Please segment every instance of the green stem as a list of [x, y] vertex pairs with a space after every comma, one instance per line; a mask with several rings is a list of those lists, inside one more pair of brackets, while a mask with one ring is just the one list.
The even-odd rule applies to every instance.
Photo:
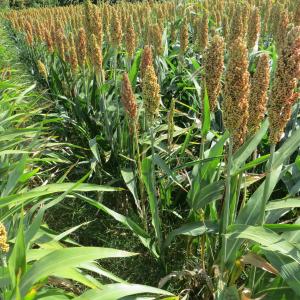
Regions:
[[[155, 154], [154, 141], [154, 131], [153, 126], [150, 126], [150, 136], [151, 142], [152, 168], [151, 166], [152, 172], [151, 177], [152, 175], [153, 188], [155, 196], [156, 206], [156, 211], [154, 212], [155, 216], [154, 217], [156, 220], [159, 220], [159, 205], [156, 193], [156, 188], [155, 169], [154, 158]], [[162, 242], [161, 225], [159, 221], [159, 224], [157, 224], [157, 240], [159, 251], [160, 256], [162, 264], [165, 265], [164, 262], [164, 254], [161, 252], [163, 251]]]
[[243, 181], [244, 183], [244, 189], [242, 202], [240, 208], [241, 209], [245, 206], [247, 199], [247, 189], [246, 182], [246, 178], [245, 176]]
[[265, 208], [268, 200], [270, 196], [269, 190], [271, 179], [271, 175], [272, 167], [274, 159], [275, 148], [276, 146], [275, 144], [271, 144], [270, 149], [270, 157], [266, 167], [266, 177], [264, 187], [262, 202], [258, 224], [260, 225], [264, 224], [265, 220]]
[[236, 191], [236, 195], [235, 200], [233, 204], [231, 218], [230, 222], [232, 223], [236, 221], [235, 220], [237, 214], [237, 210], [239, 205], [239, 201], [241, 193], [241, 187], [243, 179], [243, 173], [244, 175], [243, 171], [242, 173], [238, 175], [238, 179]]
[[297, 128], [296, 129], [297, 124], [297, 119], [300, 109], [300, 100], [298, 100], [295, 112], [295, 117], [294, 117], [293, 121], [292, 134]]
[[136, 154], [136, 158], [138, 170], [139, 183], [140, 195], [140, 202], [141, 216], [143, 220], [144, 224], [144, 227], [147, 232], [148, 228], [147, 223], [146, 204], [145, 195], [145, 191], [142, 179], [142, 170], [141, 157], [139, 148], [138, 137], [137, 131], [136, 124], [133, 125], [134, 134], [134, 138]]
[[229, 225], [230, 202], [230, 195], [231, 189], [230, 191], [231, 181], [231, 176], [230, 172], [232, 164], [232, 158], [233, 146], [232, 139], [230, 136], [229, 140], [229, 144], [228, 155], [227, 159], [228, 159], [227, 163], [226, 172], [226, 180], [225, 184], [226, 184], [225, 188], [226, 188], [225, 192], [224, 209], [223, 220], [222, 233], [225, 233], [228, 225]]
[[200, 151], [200, 155], [199, 156], [201, 157], [199, 157], [201, 160], [204, 159], [205, 144], [205, 138], [203, 137], [201, 137]]
[[113, 59], [114, 57], [113, 66], [114, 70], [113, 73], [113, 77], [115, 85], [116, 87], [117, 83], [117, 67], [118, 63], [117, 65], [118, 51], [116, 47], [114, 50], [114, 54]]
[[222, 235], [222, 245], [221, 262], [220, 266], [221, 268], [221, 275], [222, 285], [224, 288], [225, 282], [224, 278], [225, 268], [225, 262], [227, 251], [227, 239], [225, 235], [226, 233], [227, 228], [229, 224], [230, 208], [230, 196], [231, 190], [230, 192], [231, 182], [231, 176], [230, 172], [232, 165], [233, 144], [232, 137], [230, 137], [229, 140], [229, 147], [228, 152], [226, 172], [225, 191], [224, 207], [223, 212], [222, 220], [223, 222], [221, 231]]
[[[297, 128], [298, 115], [300, 111], [300, 99], [298, 99], [298, 100], [295, 113], [295, 117], [293, 121], [292, 133], [294, 133], [294, 132]], [[298, 154], [300, 154], [300, 146], [298, 149]]]

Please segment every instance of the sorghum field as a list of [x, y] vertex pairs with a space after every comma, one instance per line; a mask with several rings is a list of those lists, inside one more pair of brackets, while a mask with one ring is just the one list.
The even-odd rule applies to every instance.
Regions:
[[222, 0], [110, 1], [75, 3], [55, 1], [32, 2], [19, 0], [0, 3], [0, 180], [0, 300], [93, 300], [140, 299], [295, 300], [300, 298], [300, 10], [300, 0]]

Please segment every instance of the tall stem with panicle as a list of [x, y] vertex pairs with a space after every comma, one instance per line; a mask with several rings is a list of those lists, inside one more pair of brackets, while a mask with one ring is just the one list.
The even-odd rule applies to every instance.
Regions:
[[165, 267], [165, 259], [163, 250], [162, 239], [162, 234], [160, 226], [159, 207], [158, 198], [156, 192], [156, 188], [155, 167], [155, 162], [154, 164], [155, 153], [154, 140], [155, 142], [154, 128], [152, 124], [149, 128], [150, 133], [151, 145], [151, 154], [152, 158], [151, 162], [152, 166], [151, 165], [152, 174], [151, 172], [153, 186], [153, 190], [154, 196], [156, 203], [155, 205], [156, 207], [153, 213], [154, 222], [155, 224], [157, 237], [157, 241], [160, 258], [161, 264], [162, 262], [163, 267]]
[[142, 179], [142, 171], [141, 156], [139, 146], [138, 137], [138, 133], [137, 128], [135, 123], [133, 126], [133, 132], [134, 130], [133, 136], [135, 145], [136, 157], [137, 166], [138, 170], [139, 184], [140, 196], [141, 216], [143, 220], [145, 230], [148, 230], [148, 226], [146, 208], [146, 202], [144, 185]]
[[266, 177], [264, 187], [262, 203], [258, 224], [261, 225], [263, 225], [265, 221], [265, 208], [268, 200], [270, 196], [269, 191], [269, 190], [271, 179], [272, 166], [274, 161], [274, 157], [275, 149], [276, 145], [272, 143], [270, 147], [270, 157], [268, 163], [266, 167]]
[[221, 230], [222, 238], [222, 243], [221, 264], [221, 270], [222, 282], [223, 286], [225, 284], [224, 279], [225, 266], [225, 262], [227, 251], [227, 239], [225, 235], [226, 233], [227, 228], [229, 224], [230, 207], [231, 181], [231, 173], [230, 175], [232, 164], [233, 144], [233, 140], [231, 136], [229, 139], [229, 143], [227, 159], [226, 171], [225, 192], [224, 207], [223, 205], [222, 226]]

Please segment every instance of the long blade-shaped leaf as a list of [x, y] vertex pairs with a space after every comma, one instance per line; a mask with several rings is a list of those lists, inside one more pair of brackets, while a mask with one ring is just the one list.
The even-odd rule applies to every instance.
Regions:
[[105, 285], [102, 289], [98, 289], [90, 290], [78, 297], [73, 300], [113, 300], [120, 299], [127, 296], [134, 295], [143, 294], [147, 294], [166, 295], [171, 296], [172, 294], [157, 288], [146, 286], [134, 284], [108, 284], [110, 285]]
[[294, 261], [290, 258], [271, 251], [264, 251], [265, 254], [267, 258], [271, 263], [279, 272], [281, 276], [286, 282], [295, 292], [299, 297], [300, 295], [300, 264]]
[[21, 294], [24, 296], [32, 286], [36, 282], [46, 277], [59, 272], [60, 271], [70, 267], [76, 267], [84, 263], [99, 259], [117, 257], [128, 257], [136, 254], [124, 251], [107, 248], [89, 247], [71, 247], [53, 251], [53, 252], [34, 263], [29, 271], [23, 276], [21, 283]]
[[142, 177], [148, 194], [149, 200], [150, 208], [152, 219], [152, 224], [154, 228], [156, 235], [157, 240], [160, 241], [162, 240], [161, 225], [158, 209], [158, 201], [156, 195], [154, 182], [153, 177], [153, 172], [154, 172], [153, 168], [152, 159], [150, 158], [145, 158], [142, 162]]
[[283, 238], [271, 230], [260, 226], [235, 225], [231, 225], [229, 228], [229, 232], [226, 236], [236, 239], [246, 239], [261, 244], [263, 248], [269, 251], [273, 251], [289, 257], [295, 261], [300, 264], [300, 250], [288, 241]]
[[144, 246], [151, 250], [156, 257], [157, 255], [156, 250], [152, 248], [150, 236], [136, 223], [131, 219], [122, 215], [107, 207], [101, 203], [94, 200], [86, 196], [84, 196], [80, 194], [76, 194], [77, 197], [83, 200], [93, 206], [99, 209], [109, 215], [129, 229], [140, 239]]

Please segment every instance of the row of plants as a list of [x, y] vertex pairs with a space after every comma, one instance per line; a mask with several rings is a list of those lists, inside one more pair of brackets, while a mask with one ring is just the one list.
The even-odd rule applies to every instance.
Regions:
[[[0, 275], [0, 298], [5, 300], [62, 299], [116, 299], [130, 295], [172, 295], [167, 292], [146, 286], [130, 284], [102, 267], [99, 260], [110, 258], [125, 258], [138, 254], [109, 248], [99, 247], [83, 247], [68, 236], [85, 224], [80, 224], [63, 232], [55, 232], [45, 223], [44, 216], [47, 210], [57, 205], [65, 199], [73, 199], [76, 192], [79, 196], [118, 192], [121, 189], [108, 186], [84, 183], [87, 179], [88, 174], [75, 182], [68, 182], [67, 177], [70, 170], [78, 166], [71, 166], [73, 145], [67, 143], [59, 142], [53, 131], [60, 121], [60, 117], [54, 112], [51, 102], [44, 93], [31, 83], [32, 79], [27, 74], [17, 60], [17, 53], [12, 50], [13, 45], [1, 27], [0, 62], [0, 166], [1, 173], [0, 186], [1, 195], [0, 200], [0, 254], [1, 258]], [[106, 278], [110, 280], [111, 284], [104, 284]], [[167, 299], [178, 299], [172, 296]]]
[[[295, 299], [299, 296], [299, 263], [298, 220], [300, 170], [299, 161], [299, 104], [298, 95], [300, 71], [300, 7], [298, 1], [224, 1], [177, 1], [107, 4], [93, 5], [88, 1], [84, 5], [8, 12], [6, 16], [11, 31], [31, 70], [48, 89], [68, 141], [77, 143], [81, 148], [76, 150], [77, 156], [89, 158], [90, 183], [105, 184], [110, 183], [125, 188], [123, 200], [128, 212], [122, 214], [100, 196], [95, 200], [87, 195], [75, 193], [76, 197], [109, 215], [134, 233], [149, 252], [159, 261], [166, 275], [159, 284], [167, 289], [176, 278], [193, 278], [182, 285], [182, 295], [197, 299], [241, 299], [263, 297], [269, 299]], [[192, 271], [184, 262], [181, 270], [173, 270], [174, 247], [177, 255], [194, 261]]]

